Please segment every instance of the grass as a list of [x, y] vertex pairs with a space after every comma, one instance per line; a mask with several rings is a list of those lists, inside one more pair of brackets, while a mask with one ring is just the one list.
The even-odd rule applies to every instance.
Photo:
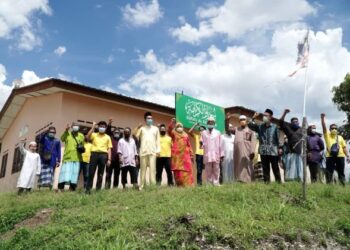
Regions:
[[22, 227], [14, 231], [13, 236], [0, 240], [0, 249], [180, 249], [210, 249], [222, 247], [222, 249], [240, 248], [253, 249], [274, 236], [279, 236], [279, 240], [273, 243], [275, 247], [279, 247], [285, 241], [291, 242], [300, 241], [307, 245], [315, 242], [321, 246], [326, 244], [329, 237], [345, 248], [350, 248], [350, 187], [330, 186], [318, 184], [309, 186], [307, 202], [300, 199], [301, 185], [296, 183], [266, 185], [257, 183], [251, 185], [235, 184], [218, 187], [205, 186], [197, 188], [149, 188], [141, 192], [130, 190], [104, 190], [89, 196], [79, 193], [55, 193], [47, 191], [36, 192], [19, 197], [13, 193], [0, 194], [0, 234], [4, 235], [13, 229], [16, 224], [35, 215], [39, 211], [45, 208], [51, 208], [53, 212], [49, 222], [36, 228]]

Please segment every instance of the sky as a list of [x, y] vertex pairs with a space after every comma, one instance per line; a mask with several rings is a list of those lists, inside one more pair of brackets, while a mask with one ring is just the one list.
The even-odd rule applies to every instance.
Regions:
[[[350, 69], [350, 1], [346, 0], [308, 0], [138, 0], [131, 1], [121, 0], [62, 0], [58, 1], [40, 0], [0, 0], [0, 108], [4, 104], [13, 87], [13, 82], [21, 80], [23, 85], [29, 85], [49, 77], [58, 78], [174, 107], [174, 92], [180, 92], [224, 107], [242, 106], [262, 112], [267, 108], [272, 108], [278, 118], [286, 107], [291, 109], [291, 116], [302, 117], [304, 83], [307, 79], [307, 114], [309, 122], [319, 123], [319, 114], [325, 111], [328, 119], [341, 124], [345, 117], [332, 103], [332, 87], [340, 84]], [[287, 77], [295, 68], [298, 42], [302, 39], [310, 28], [310, 58], [308, 68], [300, 70], [292, 77]]]

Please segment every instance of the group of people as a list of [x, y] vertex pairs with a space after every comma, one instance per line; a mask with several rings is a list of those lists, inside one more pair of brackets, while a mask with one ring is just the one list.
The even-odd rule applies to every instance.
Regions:
[[[303, 180], [303, 168], [302, 149], [303, 133], [297, 118], [292, 118], [290, 124], [284, 121], [285, 117], [290, 111], [286, 109], [279, 121], [279, 127], [273, 121], [273, 112], [268, 108], [262, 115], [262, 123], [255, 123], [256, 118], [261, 114], [255, 113], [250, 120], [244, 115], [239, 116], [239, 126], [235, 127], [230, 123], [233, 115], [227, 114], [225, 122], [225, 133], [221, 134], [215, 127], [216, 123], [215, 117], [209, 117], [206, 126], [196, 123], [187, 133], [182, 123], [178, 122], [174, 118], [167, 124], [159, 124], [155, 126], [152, 114], [148, 111], [144, 115], [144, 122], [134, 129], [127, 127], [121, 130], [112, 126], [113, 120], [94, 122], [90, 130], [81, 130], [78, 124], [67, 124], [66, 128], [60, 139], [56, 138], [56, 127], [50, 127], [46, 133], [42, 135], [39, 142], [30, 142], [26, 151], [24, 139], [21, 144], [20, 149], [24, 157], [23, 165], [18, 181], [19, 194], [31, 190], [35, 183], [35, 176], [39, 175], [38, 182], [39, 188], [46, 187], [52, 188], [55, 168], [61, 166], [58, 181], [58, 191], [63, 191], [67, 184], [72, 192], [76, 189], [80, 173], [82, 172], [85, 192], [90, 194], [97, 169], [97, 176], [96, 189], [101, 190], [104, 173], [106, 172], [105, 188], [119, 187], [120, 172], [122, 187], [126, 188], [129, 173], [131, 183], [133, 187], [141, 190], [145, 187], [147, 178], [150, 184], [161, 184], [164, 169], [166, 173], [168, 186], [194, 186], [194, 179], [192, 170], [195, 163], [197, 170], [197, 185], [202, 185], [202, 172], [206, 171], [206, 182], [215, 186], [234, 181], [248, 183], [255, 180], [254, 158], [260, 156], [264, 183], [270, 183], [270, 169], [272, 169], [276, 181], [281, 183], [280, 164], [285, 170], [285, 180]], [[344, 139], [337, 132], [337, 124], [332, 124], [328, 132], [325, 122], [325, 115], [321, 116], [325, 146], [322, 139], [322, 135], [316, 132], [316, 126], [312, 124], [308, 127], [307, 146], [307, 163], [310, 170], [312, 182], [316, 182], [324, 150], [326, 154], [326, 177], [327, 183], [332, 182], [333, 172], [337, 170], [340, 183], [345, 185], [345, 160], [350, 161], [349, 153]], [[285, 134], [284, 144], [280, 145], [280, 128]], [[61, 157], [61, 142], [64, 143], [64, 151]], [[191, 138], [194, 139], [195, 150], [192, 149]], [[140, 174], [140, 183], [137, 182]]]

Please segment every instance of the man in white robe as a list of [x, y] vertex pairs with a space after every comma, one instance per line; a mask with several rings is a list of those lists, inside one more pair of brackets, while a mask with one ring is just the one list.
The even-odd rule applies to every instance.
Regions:
[[23, 164], [19, 178], [17, 183], [18, 193], [19, 194], [23, 193], [25, 191], [29, 192], [34, 186], [35, 182], [35, 175], [40, 175], [41, 168], [41, 164], [40, 155], [36, 152], [37, 148], [37, 144], [33, 141], [29, 143], [29, 150], [25, 150], [24, 144], [25, 140], [23, 140], [22, 142], [21, 140], [20, 151], [24, 158]]

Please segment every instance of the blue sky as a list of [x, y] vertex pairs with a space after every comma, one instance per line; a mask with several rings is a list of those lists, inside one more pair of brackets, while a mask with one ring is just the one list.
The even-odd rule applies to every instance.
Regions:
[[[299, 75], [292, 79], [284, 79], [289, 70], [293, 70], [296, 54], [296, 43], [304, 37], [306, 27], [311, 28], [311, 58], [315, 52], [313, 67], [310, 57], [310, 96], [314, 96], [317, 81], [326, 89], [319, 95], [327, 101], [321, 102], [309, 99], [310, 114], [315, 120], [319, 112], [326, 111], [335, 119], [341, 120], [342, 116], [331, 103], [329, 89], [340, 82], [350, 68], [350, 0], [325, 1], [285, 0], [252, 0], [248, 1], [228, 0], [213, 1], [209, 0], [145, 0], [141, 1], [107, 0], [103, 1], [69, 0], [52, 1], [46, 0], [0, 0], [0, 65], [4, 68], [0, 72], [0, 81], [5, 97], [9, 92], [13, 80], [22, 78], [26, 85], [47, 77], [58, 77], [148, 100], [158, 99], [160, 103], [171, 106], [174, 91], [183, 91], [193, 96], [225, 106], [241, 105], [257, 109], [262, 106], [270, 106], [282, 112], [283, 107], [288, 106], [300, 116], [300, 87], [303, 82], [303, 77]], [[11, 20], [14, 12], [19, 18]], [[24, 35], [25, 31], [29, 32], [29, 38]], [[286, 98], [290, 98], [290, 102], [285, 103]], [[266, 64], [272, 63], [270, 68]]]

